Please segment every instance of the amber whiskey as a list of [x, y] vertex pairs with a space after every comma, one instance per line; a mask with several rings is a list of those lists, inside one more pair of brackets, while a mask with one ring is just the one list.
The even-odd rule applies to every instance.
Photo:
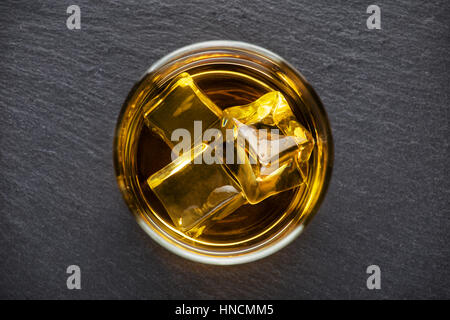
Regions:
[[[125, 103], [118, 126], [116, 140], [116, 166], [119, 184], [130, 207], [147, 231], [174, 246], [173, 251], [189, 258], [199, 256], [199, 261], [221, 263], [232, 257], [249, 255], [279, 244], [292, 233], [298, 233], [316, 210], [328, 181], [331, 166], [332, 146], [328, 122], [320, 101], [310, 87], [281, 61], [272, 61], [260, 53], [244, 50], [236, 44], [225, 47], [201, 47], [190, 54], [181, 53], [181, 58], [161, 62], [158, 70], [148, 73], [134, 89]], [[244, 124], [249, 128], [246, 132], [251, 135], [253, 130], [265, 128], [282, 128], [281, 135], [295, 138], [282, 140], [285, 152], [276, 156], [283, 169], [263, 167], [273, 173], [266, 181], [260, 177], [262, 166], [238, 164], [186, 165], [186, 160], [193, 160], [204, 152], [208, 145], [204, 140], [192, 146], [192, 152], [174, 160], [172, 150], [174, 143], [170, 138], [175, 128], [184, 127], [198, 141], [191, 124], [197, 117], [203, 120], [203, 127], [228, 128], [233, 119], [240, 119], [234, 127]], [[198, 108], [179, 113], [178, 109], [184, 107], [177, 102], [192, 88], [198, 92], [190, 101], [193, 106], [209, 105], [207, 109]], [[280, 112], [273, 117], [269, 111], [265, 114], [252, 112], [255, 104], [273, 104], [280, 99]], [[190, 211], [194, 187], [206, 193], [195, 193], [195, 197], [202, 205]], [[180, 89], [171, 96], [163, 93], [180, 78]], [[227, 193], [215, 194], [207, 190], [217, 187], [226, 186]], [[215, 214], [206, 217], [205, 212]]]

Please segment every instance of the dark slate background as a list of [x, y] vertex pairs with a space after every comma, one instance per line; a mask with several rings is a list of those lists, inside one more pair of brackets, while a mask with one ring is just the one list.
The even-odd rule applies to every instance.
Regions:
[[[447, 1], [378, 1], [382, 11], [382, 30], [366, 30], [366, 9], [373, 1], [160, 1], [4, 1], [0, 2], [0, 213], [0, 298], [143, 298], [147, 299], [184, 298], [371, 299], [402, 298], [450, 298], [449, 141], [449, 5]], [[175, 256], [152, 241], [137, 225], [121, 197], [114, 176], [112, 156], [113, 131], [121, 105], [133, 85], [153, 62], [172, 50], [195, 42], [215, 39], [241, 40], [262, 46], [280, 54], [300, 70], [316, 89], [328, 111], [335, 140], [335, 166], [329, 192], [318, 214], [301, 237], [280, 252], [255, 263], [225, 267], [198, 264]], [[382, 272], [382, 289], [371, 291], [366, 288], [366, 267], [372, 264], [380, 265]], [[82, 290], [66, 289], [66, 267], [73, 264], [80, 265], [82, 274]], [[68, 30], [66, 9], [71, 3], [81, 6], [81, 30]]]

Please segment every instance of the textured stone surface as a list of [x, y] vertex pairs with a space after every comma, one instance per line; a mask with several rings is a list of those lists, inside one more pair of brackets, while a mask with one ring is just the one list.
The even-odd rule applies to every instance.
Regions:
[[[0, 1], [0, 213], [0, 298], [288, 298], [450, 298], [450, 233], [448, 149], [449, 121], [449, 4], [445, 1], [384, 1], [380, 4], [382, 11], [382, 30], [367, 31], [365, 10], [371, 1], [214, 1], [192, 1], [136, 2], [138, 1]], [[265, 47], [283, 56], [302, 72], [319, 93], [328, 111], [335, 139], [335, 168], [329, 192], [318, 214], [300, 238], [283, 250], [257, 263], [228, 267], [202, 265], [179, 258], [153, 242], [137, 225], [122, 199], [115, 182], [112, 158], [112, 144], [115, 121], [127, 93], [153, 61], [179, 47], [199, 40], [228, 39], [246, 41]], [[382, 270], [382, 290], [367, 291], [365, 270], [369, 264], [378, 264]], [[80, 265], [82, 272], [82, 290], [67, 291], [65, 268], [72, 264]], [[81, 6], [82, 30], [71, 31], [66, 28], [66, 9], [71, 3]]]

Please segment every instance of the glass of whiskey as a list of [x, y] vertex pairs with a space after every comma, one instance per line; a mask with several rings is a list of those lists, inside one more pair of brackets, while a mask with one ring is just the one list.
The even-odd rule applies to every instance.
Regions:
[[[331, 130], [325, 110], [318, 96], [301, 74], [279, 56], [263, 48], [246, 43], [231, 41], [211, 41], [194, 44], [174, 51], [153, 64], [131, 91], [123, 104], [117, 123], [114, 144], [114, 162], [118, 184], [128, 206], [143, 229], [162, 246], [183, 257], [200, 262], [214, 264], [237, 264], [257, 260], [277, 251], [297, 237], [317, 211], [324, 196], [330, 179], [333, 161], [333, 146]], [[178, 132], [187, 134], [193, 139], [186, 143], [178, 155], [174, 154], [180, 139]], [[209, 130], [217, 133], [213, 139], [206, 139]], [[206, 154], [214, 154], [214, 161], [206, 161]]]

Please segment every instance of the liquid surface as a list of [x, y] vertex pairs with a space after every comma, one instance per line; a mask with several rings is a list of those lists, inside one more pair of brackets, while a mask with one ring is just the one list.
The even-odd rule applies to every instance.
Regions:
[[[221, 89], [210, 84], [206, 88], [202, 88], [206, 95], [196, 87], [196, 83], [205, 85], [205, 78], [202, 73], [194, 74], [195, 83], [188, 74], [181, 74], [159, 95], [150, 102], [145, 116], [147, 125], [151, 130], [144, 129], [139, 140], [138, 157], [138, 165], [144, 192], [153, 205], [156, 196], [160, 202], [157, 210], [165, 221], [169, 217], [178, 229], [196, 237], [218, 241], [222, 238], [232, 236], [238, 240], [240, 234], [248, 237], [248, 232], [260, 232], [269, 226], [285, 209], [282, 203], [274, 201], [291, 198], [294, 190], [286, 191], [302, 185], [307, 171], [307, 161], [311, 153], [314, 143], [308, 131], [298, 122], [281, 93], [273, 91], [263, 86], [254, 86], [260, 82], [237, 73], [225, 72], [214, 75], [214, 79]], [[233, 151], [241, 163], [221, 164], [194, 164], [210, 147], [203, 145], [195, 147], [188, 153], [168, 164], [166, 158], [173, 144], [170, 138], [177, 126], [185, 128], [196, 139], [198, 135], [191, 125], [194, 120], [202, 120], [204, 128], [213, 127], [222, 129], [224, 141], [230, 142], [223, 128], [237, 133], [232, 137]], [[161, 156], [159, 161], [149, 157], [155, 147], [159, 147]], [[261, 136], [260, 132], [274, 129], [282, 132]], [[236, 107], [239, 101], [247, 101], [253, 99], [250, 104]], [[255, 148], [263, 141], [266, 148]], [[161, 138], [166, 143], [166, 149], [161, 142]], [[244, 82], [242, 86], [236, 85], [239, 81]], [[227, 88], [227, 83], [234, 84]], [[253, 205], [243, 205], [248, 202]], [[144, 177], [149, 177], [146, 182]]]

